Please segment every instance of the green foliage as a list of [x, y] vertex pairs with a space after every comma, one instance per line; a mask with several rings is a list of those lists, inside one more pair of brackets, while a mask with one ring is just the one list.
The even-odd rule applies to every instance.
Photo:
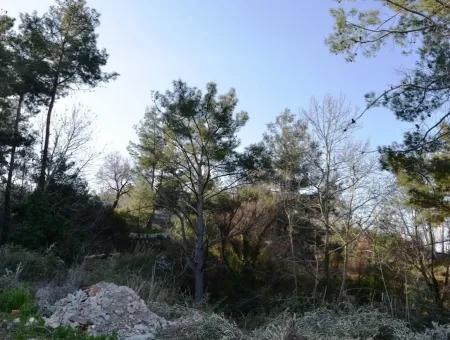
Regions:
[[[12, 53], [8, 50], [6, 42], [8, 41], [12, 34], [12, 30], [14, 23], [14, 19], [10, 17], [1, 11], [0, 12], [0, 78], [6, 80], [11, 80], [12, 76], [11, 68], [9, 66], [12, 61]], [[9, 85], [9, 81], [3, 81], [0, 85], [0, 112], [2, 112], [3, 105], [5, 104], [5, 98], [11, 93], [11, 89]]]
[[140, 176], [146, 183], [151, 191], [155, 191], [158, 180], [158, 174], [160, 174], [160, 169], [165, 160], [164, 147], [164, 142], [162, 118], [157, 110], [153, 109], [146, 109], [144, 118], [136, 128], [139, 141], [138, 143], [130, 143], [128, 149], [132, 157], [136, 160], [138, 172]]
[[[314, 310], [300, 317], [284, 314], [248, 336], [221, 315], [170, 306], [193, 303], [183, 292], [191, 290], [194, 276], [196, 303], [201, 301], [206, 290], [207, 301], [197, 307], [218, 310], [252, 327], [287, 308], [299, 314], [321, 301], [332, 306], [340, 282], [343, 286], [338, 300], [353, 299], [360, 303], [390, 303], [390, 312], [404, 315], [415, 324], [446, 318], [448, 279], [440, 263], [434, 263], [435, 244], [424, 250], [423, 241], [409, 233], [406, 238], [398, 232], [400, 224], [387, 208], [382, 222], [354, 213], [376, 195], [365, 181], [363, 189], [345, 193], [347, 186], [363, 180], [354, 174], [364, 168], [363, 147], [347, 144], [350, 111], [345, 103], [328, 97], [323, 104], [313, 102], [308, 120], [318, 143], [313, 143], [305, 123], [286, 109], [269, 127], [261, 143], [251, 145], [240, 154], [238, 133], [249, 117], [238, 109], [238, 99], [233, 89], [221, 96], [213, 82], [204, 91], [178, 80], [169, 91], [153, 93], [153, 103], [137, 128], [138, 142], [128, 148], [136, 163], [136, 171], [114, 156], [111, 163], [125, 175], [121, 180], [114, 171], [109, 179], [116, 183], [116, 202], [126, 192], [117, 214], [103, 205], [99, 198], [90, 194], [86, 181], [79, 176], [82, 167], [68, 154], [49, 156], [49, 139], [53, 104], [79, 86], [94, 87], [117, 76], [103, 71], [109, 55], [98, 47], [99, 12], [87, 6], [86, 0], [59, 0], [44, 14], [23, 14], [15, 27], [13, 19], [0, 12], [0, 182], [11, 169], [4, 202], [14, 201], [1, 217], [15, 229], [9, 240], [15, 244], [0, 248], [0, 311], [7, 315], [16, 308], [24, 319], [37, 313], [31, 292], [22, 285], [24, 280], [33, 286], [48, 281], [62, 291], [107, 281], [131, 287], [156, 310], [171, 319], [181, 315], [186, 320], [160, 333], [163, 339], [221, 339], [349, 338], [394, 339], [448, 337], [448, 327], [437, 326], [423, 333], [414, 333], [405, 323], [372, 309], [352, 309], [344, 311]], [[356, 59], [358, 49], [366, 56], [373, 56], [390, 40], [404, 53], [416, 53], [419, 61], [398, 84], [379, 95], [367, 94], [368, 108], [379, 104], [391, 109], [400, 120], [413, 123], [416, 129], [406, 134], [404, 144], [382, 149], [386, 168], [392, 171], [408, 194], [408, 204], [421, 212], [421, 220], [441, 225], [450, 218], [449, 140], [448, 113], [450, 54], [449, 31], [450, 11], [445, 1], [423, 0], [374, 1], [382, 10], [365, 7], [332, 9], [336, 29], [327, 41], [333, 53], [343, 53], [350, 62]], [[172, 238], [155, 246], [151, 252], [123, 255], [106, 260], [84, 259], [87, 254], [128, 250], [128, 223], [151, 232], [152, 217], [165, 208]], [[22, 101], [30, 115], [47, 107], [47, 117], [38, 190], [31, 192], [34, 170], [27, 162], [34, 159], [34, 133], [19, 110]], [[77, 331], [63, 328], [47, 329], [37, 315], [38, 322], [28, 326], [22, 321], [11, 335], [18, 339], [95, 339]], [[374, 224], [396, 230], [362, 240], [361, 235]], [[23, 176], [20, 198], [14, 196], [20, 166]], [[360, 264], [343, 261], [344, 246]], [[423, 129], [427, 119], [434, 119], [430, 130]], [[17, 164], [11, 161], [16, 146]], [[369, 245], [358, 249], [360, 239]], [[313, 185], [316, 191], [304, 194]]]
[[38, 324], [27, 326], [23, 324], [16, 329], [14, 329], [11, 335], [13, 340], [27, 340], [29, 339], [46, 340], [50, 339], [55, 340], [116, 340], [118, 339], [115, 335], [98, 336], [94, 336], [88, 335], [79, 330], [74, 329], [69, 327], [59, 327], [54, 329], [45, 327], [41, 319]]
[[221, 339], [225, 340], [226, 339], [243, 339], [243, 334], [234, 323], [229, 321], [222, 316], [215, 314], [195, 315], [180, 323], [161, 331], [158, 335], [159, 339], [189, 340], [191, 339], [200, 340]]
[[97, 46], [97, 35], [95, 31], [99, 24], [99, 14], [93, 9], [87, 7], [85, 0], [58, 0], [55, 6], [51, 6], [48, 12], [41, 17], [36, 13], [22, 15], [21, 32], [25, 35], [34, 36], [35, 42], [32, 46], [34, 53], [47, 63], [48, 81], [48, 94], [55, 90], [58, 95], [65, 95], [70, 87], [74, 85], [82, 85], [95, 86], [101, 82], [107, 81], [115, 77], [115, 73], [111, 74], [102, 72], [101, 67], [106, 64], [108, 56], [105, 50], [99, 50]]
[[65, 261], [71, 262], [81, 258], [89, 252], [96, 252], [111, 251], [115, 249], [122, 249], [127, 246], [127, 226], [125, 221], [119, 216], [106, 207], [95, 197], [89, 194], [85, 183], [76, 178], [71, 183], [67, 177], [58, 180], [62, 183], [51, 184], [45, 192], [37, 191], [30, 195], [20, 208], [18, 216], [19, 226], [11, 236], [11, 241], [33, 250], [44, 250], [50, 247], [54, 247], [54, 252]]
[[231, 89], [226, 95], [217, 96], [217, 86], [213, 83], [207, 84], [207, 91], [203, 94], [199, 89], [192, 87], [181, 81], [174, 81], [172, 90], [164, 94], [158, 93], [154, 94], [156, 105], [151, 110], [160, 110], [162, 123], [161, 127], [163, 135], [164, 144], [165, 164], [161, 165], [166, 177], [171, 176], [189, 194], [197, 193], [204, 197], [208, 191], [213, 191], [221, 178], [224, 182], [227, 176], [231, 177], [237, 170], [236, 155], [236, 149], [239, 143], [236, 133], [246, 122], [249, 116], [244, 112], [236, 112], [237, 102], [238, 102], [235, 91]]
[[19, 311], [21, 318], [26, 318], [33, 315], [37, 313], [37, 308], [34, 303], [32, 295], [30, 291], [22, 286], [22, 287], [7, 289], [0, 292], [0, 312], [7, 313], [11, 313], [11, 311], [15, 310]]
[[35, 282], [54, 279], [60, 281], [66, 272], [66, 269], [63, 261], [51, 252], [45, 254], [26, 249], [20, 246], [10, 245], [6, 245], [0, 248], [0, 273], [5, 273], [9, 271], [13, 273], [17, 273], [18, 279], [29, 282]]
[[[42, 318], [38, 313], [38, 309], [34, 301], [34, 297], [30, 289], [22, 285], [18, 287], [0, 290], [0, 315], [3, 321], [11, 324], [10, 329], [5, 335], [0, 327], [0, 337], [7, 339], [16, 340], [40, 339], [44, 340], [48, 339], [75, 340], [115, 340], [118, 338], [114, 335], [102, 336], [90, 336], [79, 330], [64, 327], [52, 328], [46, 327]], [[17, 318], [21, 320], [18, 322], [12, 320]]]
[[146, 232], [149, 230], [145, 228], [149, 226], [149, 225], [154, 212], [156, 191], [152, 189], [150, 184], [140, 175], [135, 181], [129, 193], [122, 198], [119, 210], [119, 213], [125, 218], [129, 225], [133, 227], [136, 226], [138, 230], [136, 231]]
[[390, 170], [396, 175], [398, 184], [406, 190], [408, 195], [409, 204], [414, 207], [420, 210], [428, 222], [433, 223], [438, 225], [444, 222], [450, 215], [450, 202], [448, 198], [450, 194], [450, 139], [448, 136], [449, 126], [445, 123], [441, 128], [447, 135], [441, 138], [438, 149], [430, 150], [426, 153], [422, 152], [418, 152], [404, 153], [387, 150], [384, 156], [383, 161], [386, 168]]
[[49, 8], [48, 12], [41, 16], [36, 13], [21, 15], [21, 35], [33, 37], [33, 42], [30, 48], [33, 56], [41, 61], [43, 73], [39, 79], [43, 79], [45, 89], [42, 98], [43, 103], [47, 105], [47, 111], [45, 131], [40, 170], [37, 187], [41, 190], [45, 189], [48, 166], [51, 117], [56, 98], [67, 96], [72, 87], [83, 86], [94, 87], [101, 83], [106, 82], [116, 77], [117, 73], [109, 73], [103, 72], [102, 67], [107, 64], [108, 55], [104, 49], [100, 50], [97, 46], [97, 36], [96, 29], [99, 24], [99, 15], [95, 10], [88, 7], [85, 0], [61, 0], [56, 2], [56, 5]]
[[[195, 295], [198, 303], [204, 298], [205, 239], [208, 230], [205, 221], [205, 209], [211, 198], [236, 185], [246, 176], [242, 169], [236, 149], [240, 143], [236, 133], [246, 122], [249, 116], [244, 112], [237, 112], [237, 98], [234, 89], [223, 95], [218, 95], [216, 83], [207, 84], [205, 93], [195, 87], [189, 87], [184, 81], [173, 81], [173, 89], [162, 93], [154, 93], [154, 105], [147, 114], [139, 132], [141, 144], [132, 147], [139, 162], [152, 174], [150, 184], [154, 187], [155, 169], [156, 165], [154, 161], [158, 158], [160, 175], [157, 202], [178, 216], [195, 215], [195, 254], [189, 261], [191, 269], [195, 271]], [[184, 236], [183, 245], [187, 256], [189, 244]], [[187, 234], [184, 224], [182, 224], [182, 236]], [[147, 135], [151, 135], [149, 147]], [[159, 157], [162, 148], [164, 157]], [[193, 224], [189, 223], [190, 228], [194, 229]], [[155, 143], [160, 146], [155, 148]]]
[[[394, 41], [395, 45], [405, 54], [416, 53], [418, 61], [413, 69], [407, 72], [399, 84], [392, 86], [381, 94], [377, 95], [370, 93], [366, 96], [368, 103], [368, 108], [378, 105], [386, 106], [394, 112], [398, 119], [415, 123], [415, 129], [406, 134], [403, 147], [396, 145], [383, 151], [394, 149], [408, 150], [413, 149], [420, 149], [437, 140], [442, 136], [439, 131], [435, 131], [439, 124], [447, 119], [450, 114], [445, 107], [450, 93], [449, 77], [450, 51], [448, 37], [450, 30], [450, 8], [446, 1], [421, 0], [407, 1], [402, 0], [394, 1], [383, 0], [379, 2], [381, 9], [367, 9], [361, 3], [360, 8], [346, 8], [342, 5], [338, 8], [330, 11], [335, 20], [334, 31], [327, 40], [332, 53], [344, 54], [349, 61], [354, 61], [359, 51], [367, 56], [374, 56], [388, 41]], [[423, 129], [425, 121], [435, 114], [438, 119], [431, 119], [428, 131]]]
[[174, 269], [168, 259], [154, 252], [149, 251], [135, 254], [124, 254], [108, 259], [99, 259], [87, 260], [80, 265], [72, 266], [69, 270], [65, 283], [72, 287], [86, 287], [104, 281], [127, 286], [136, 291], [146, 302], [153, 303], [158, 302], [170, 304], [183, 303], [185, 297], [181, 290], [182, 283], [175, 281], [175, 274]]
[[270, 155], [275, 176], [269, 179], [279, 184], [282, 191], [286, 192], [298, 190], [302, 186], [306, 186], [308, 183], [310, 169], [312, 162], [312, 157], [314, 146], [312, 141], [308, 133], [306, 123], [296, 118], [288, 109], [276, 116], [275, 122], [268, 125], [268, 130], [264, 135], [264, 144]]
[[427, 330], [422, 333], [416, 333], [408, 327], [406, 322], [391, 317], [372, 308], [361, 308], [357, 309], [342, 311], [335, 311], [324, 309], [320, 309], [306, 313], [302, 316], [291, 315], [284, 313], [273, 320], [267, 325], [259, 329], [252, 333], [252, 338], [266, 340], [293, 338], [300, 336], [313, 340], [326, 339], [372, 339], [383, 340], [436, 339], [446, 339], [450, 334], [450, 329], [446, 326], [433, 325], [433, 328]]
[[50, 197], [48, 193], [37, 192], [32, 194], [21, 208], [23, 214], [21, 215], [22, 225], [15, 233], [12, 237], [10, 241], [18, 243], [30, 249], [46, 249], [56, 242], [63, 239], [65, 233], [69, 226], [69, 221], [59, 211], [55, 210]]
[[4, 336], [4, 339], [11, 340], [27, 340], [31, 339], [42, 340], [46, 340], [50, 339], [55, 340], [118, 340], [117, 336], [113, 335], [95, 336], [89, 335], [82, 331], [68, 327], [49, 328], [44, 325], [44, 321], [39, 315], [32, 318], [33, 322], [29, 322], [30, 318], [23, 319], [19, 324], [13, 324], [12, 328], [8, 333], [4, 334], [0, 331], [0, 336]]

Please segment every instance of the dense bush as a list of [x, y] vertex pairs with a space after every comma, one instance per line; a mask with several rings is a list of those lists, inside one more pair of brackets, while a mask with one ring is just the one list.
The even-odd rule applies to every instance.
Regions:
[[[50, 280], [54, 276], [60, 276], [59, 280], [49, 282], [45, 289], [49, 296], [42, 296], [43, 286], [38, 291], [37, 298], [40, 306], [43, 302], [42, 298], [49, 300], [49, 305], [80, 287], [91, 285], [100, 281], [108, 281], [131, 287], [144, 299], [152, 311], [173, 322], [170, 327], [161, 331], [157, 339], [232, 339], [255, 340], [300, 339], [304, 337], [310, 340], [321, 339], [352, 339], [401, 340], [405, 339], [444, 340], [450, 336], [450, 327], [435, 324], [422, 332], [415, 332], [406, 322], [394, 318], [373, 308], [355, 308], [348, 304], [345, 309], [313, 309], [309, 312], [295, 314], [280, 311], [286, 307], [299, 311], [304, 304], [301, 300], [278, 300], [279, 307], [275, 307], [275, 299], [267, 305], [274, 307], [269, 311], [265, 308], [255, 308], [253, 313], [249, 313], [239, 319], [235, 314], [235, 321], [216, 312], [229, 309], [220, 304], [200, 306], [203, 311], [192, 308], [192, 301], [180, 292], [178, 283], [175, 278], [173, 264], [162, 254], [151, 252], [119, 255], [108, 259], [91, 259], [67, 269], [62, 261], [50, 253], [44, 254], [27, 250], [19, 246], [5, 246], [0, 249], [0, 267], [15, 283], [12, 288], [0, 290], [0, 312], [10, 317], [12, 310], [17, 310], [16, 315], [21, 318], [21, 323], [7, 333], [11, 339], [60, 339], [81, 340], [114, 339], [114, 337], [90, 337], [79, 331], [63, 328], [54, 330], [46, 328], [36, 306], [32, 291], [23, 286], [21, 282], [28, 281], [32, 283], [41, 280]], [[37, 321], [32, 324], [25, 323], [32, 315]], [[239, 328], [236, 322], [240, 322], [243, 327]], [[0, 338], [4, 335], [0, 328]]]
[[330, 339], [364, 339], [387, 340], [444, 340], [450, 338], [450, 327], [433, 324], [433, 327], [422, 332], [415, 332], [409, 327], [407, 323], [401, 320], [393, 318], [386, 314], [378, 311], [372, 308], [358, 308], [358, 309], [342, 311], [333, 311], [325, 309], [321, 309], [305, 313], [302, 317], [298, 317], [285, 313], [276, 318], [265, 326], [254, 331], [251, 336], [253, 339], [268, 340], [278, 340], [286, 339], [290, 337], [294, 339], [298, 338], [302, 336], [309, 340]]
[[[0, 314], [2, 321], [0, 325], [0, 339], [23, 340], [34, 339], [45, 340], [49, 339], [68, 340], [113, 340], [117, 339], [114, 335], [102, 336], [89, 336], [82, 331], [69, 328], [61, 327], [53, 329], [45, 326], [43, 318], [38, 312], [38, 308], [35, 303], [32, 291], [24, 286], [20, 286], [15, 288], [0, 290]], [[8, 326], [4, 329], [7, 324]]]
[[33, 297], [30, 291], [24, 287], [13, 288], [4, 290], [0, 292], [0, 312], [6, 313], [10, 313], [13, 311], [17, 311], [22, 318], [26, 318], [33, 315], [37, 312], [37, 308], [34, 303]]
[[335, 311], [327, 309], [320, 309], [305, 313], [301, 316], [285, 312], [276, 317], [265, 325], [251, 332], [243, 332], [234, 323], [215, 313], [205, 313], [193, 312], [158, 334], [158, 339], [170, 339], [179, 340], [196, 339], [200, 340], [207, 339], [235, 340], [239, 339], [246, 340], [276, 340], [297, 339], [320, 340], [326, 339], [330, 340], [349, 339], [398, 340], [447, 340], [450, 335], [450, 327], [433, 324], [432, 327], [421, 332], [415, 332], [403, 321], [389, 316], [372, 308], [367, 307], [352, 310], [340, 311]]
[[161, 331], [158, 335], [158, 339], [197, 340], [224, 339], [243, 339], [244, 335], [237, 327], [234, 323], [229, 321], [220, 315], [215, 314], [203, 315], [197, 314], [187, 318], [181, 322], [177, 323], [173, 326]]
[[30, 282], [35, 282], [45, 280], [60, 280], [66, 275], [66, 268], [64, 262], [51, 251], [44, 253], [26, 249], [21, 246], [13, 245], [6, 245], [0, 248], [0, 274], [7, 276], [14, 276], [18, 279]]
[[17, 220], [17, 226], [10, 238], [11, 242], [22, 245], [28, 249], [43, 250], [53, 246], [56, 254], [67, 262], [72, 262], [82, 259], [87, 253], [104, 252], [127, 248], [128, 227], [125, 220], [103, 204], [98, 198], [89, 194], [86, 183], [76, 181], [75, 183], [53, 184], [44, 192], [35, 192], [28, 197], [18, 209]]
[[22, 325], [15, 330], [12, 335], [14, 340], [26, 340], [30, 339], [43, 340], [51, 339], [60, 340], [115, 340], [118, 338], [112, 335], [108, 336], [91, 336], [86, 334], [81, 331], [70, 328], [64, 327], [59, 327], [55, 329], [46, 328], [41, 323], [33, 326], [26, 326]]
[[105, 281], [128, 286], [137, 292], [145, 301], [162, 302], [173, 304], [181, 302], [184, 297], [174, 280], [174, 273], [170, 264], [163, 258], [157, 256], [151, 252], [147, 252], [134, 255], [126, 254], [115, 257], [105, 260], [93, 260], [87, 261], [78, 266], [72, 267], [69, 272], [68, 279], [73, 285], [78, 287], [91, 285], [101, 281]]

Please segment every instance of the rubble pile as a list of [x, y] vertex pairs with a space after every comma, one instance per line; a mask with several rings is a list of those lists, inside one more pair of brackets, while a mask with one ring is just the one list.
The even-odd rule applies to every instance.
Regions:
[[55, 328], [61, 326], [68, 326], [86, 331], [92, 335], [99, 335], [116, 334], [120, 339], [135, 340], [149, 340], [154, 339], [159, 330], [168, 326], [170, 322], [150, 311], [144, 302], [131, 288], [124, 286], [118, 286], [112, 283], [101, 282], [83, 290], [79, 290], [56, 302], [53, 314], [49, 317], [45, 319], [46, 325]]

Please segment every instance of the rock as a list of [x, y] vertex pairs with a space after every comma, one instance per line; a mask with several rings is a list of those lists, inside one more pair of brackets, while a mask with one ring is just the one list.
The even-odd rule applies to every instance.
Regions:
[[84, 290], [79, 290], [56, 302], [53, 314], [45, 320], [46, 325], [54, 328], [60, 326], [69, 326], [75, 328], [86, 330], [90, 335], [106, 335], [116, 333], [120, 339], [143, 340], [147, 340], [154, 339], [155, 334], [162, 328], [166, 327], [169, 323], [167, 320], [157, 315], [149, 310], [142, 299], [131, 289], [125, 286], [118, 286], [114, 284], [105, 282], [101, 282]]
[[154, 334], [145, 334], [141, 335], [137, 335], [126, 338], [125, 340], [152, 340], [156, 337], [155, 336]]
[[62, 286], [59, 286], [51, 284], [46, 285], [41, 287], [36, 291], [35, 296], [36, 301], [40, 311], [44, 316], [50, 316], [54, 311], [55, 306], [55, 302], [63, 298], [76, 290], [75, 286], [70, 284], [66, 284]]
[[26, 325], [27, 326], [31, 326], [37, 323], [37, 319], [33, 317], [31, 317], [27, 320]]

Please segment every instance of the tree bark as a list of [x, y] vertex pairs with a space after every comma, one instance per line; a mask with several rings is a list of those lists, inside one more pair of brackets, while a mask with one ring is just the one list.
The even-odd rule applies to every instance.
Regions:
[[288, 221], [288, 228], [290, 247], [292, 266], [292, 273], [294, 280], [294, 293], [296, 297], [298, 294], [298, 282], [296, 266], [295, 255], [294, 239], [293, 234], [293, 227], [290, 213], [286, 210], [286, 214]]
[[435, 274], [435, 268], [434, 270], [435, 262], [435, 246], [436, 244], [432, 228], [431, 226], [428, 226], [429, 235], [431, 243], [431, 249], [430, 247], [431, 257], [430, 272], [432, 287], [434, 294], [436, 304], [439, 309], [440, 310], [444, 310], [444, 306], [442, 298], [440, 286]]
[[48, 153], [50, 134], [51, 121], [51, 117], [53, 109], [56, 96], [57, 82], [56, 79], [51, 95], [50, 102], [48, 108], [46, 120], [46, 126], [44, 142], [44, 146], [42, 154], [40, 174], [38, 181], [38, 190], [43, 191], [45, 188], [46, 177], [46, 173], [48, 165]]
[[117, 192], [116, 195], [115, 200], [113, 202], [112, 206], [112, 210], [115, 210], [117, 208], [120, 197], [121, 196], [120, 192]]
[[348, 238], [346, 237], [344, 248], [343, 270], [342, 273], [342, 279], [339, 296], [342, 298], [344, 296], [346, 288], [347, 271], [348, 263]]
[[330, 277], [330, 262], [329, 241], [329, 229], [327, 226], [325, 231], [324, 248], [324, 261], [323, 265], [324, 271], [324, 290], [325, 288], [324, 297], [325, 297], [328, 292]]
[[204, 295], [204, 269], [205, 259], [204, 240], [205, 228], [203, 212], [204, 206], [203, 198], [200, 194], [197, 200], [196, 211], [197, 209], [196, 231], [196, 235], [195, 258], [195, 268], [194, 272], [195, 278], [195, 295], [194, 293], [196, 303], [201, 303], [203, 299]]
[[220, 230], [220, 253], [222, 264], [228, 267], [228, 263], [226, 257], [227, 238], [224, 231], [222, 230]]
[[0, 237], [0, 245], [6, 242], [9, 235], [11, 216], [11, 202], [12, 180], [14, 170], [15, 162], [15, 156], [16, 150], [19, 131], [19, 124], [21, 117], [21, 112], [22, 104], [24, 99], [24, 95], [20, 95], [17, 108], [16, 113], [14, 124], [13, 139], [11, 150], [10, 161], [9, 165], [7, 181], [4, 196], [4, 218], [2, 231]]

